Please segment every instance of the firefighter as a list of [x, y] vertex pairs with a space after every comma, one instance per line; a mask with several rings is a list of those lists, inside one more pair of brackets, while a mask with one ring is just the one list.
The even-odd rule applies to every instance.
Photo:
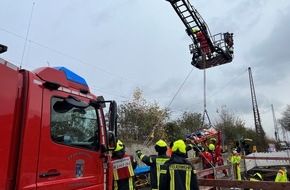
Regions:
[[239, 142], [236, 142], [235, 148], [238, 153], [241, 153], [241, 148], [239, 144]]
[[[209, 144], [208, 147], [208, 151], [200, 152], [200, 157], [201, 155], [203, 165], [203, 169], [205, 169], [215, 167], [215, 154], [214, 149], [215, 151], [215, 145], [213, 144]], [[204, 177], [205, 178], [214, 179], [214, 174], [212, 173], [213, 174], [209, 174]]]
[[250, 181], [263, 181], [262, 175], [261, 174], [257, 172], [258, 173], [256, 173], [250, 177]]
[[[255, 174], [251, 176], [249, 180], [252, 181], [263, 181], [262, 175], [261, 174], [257, 172], [256, 174], [255, 172]], [[251, 189], [248, 190], [262, 190], [260, 189], [256, 189], [251, 188]], [[246, 188], [245, 190], [247, 190]]]
[[201, 52], [205, 54], [206, 54], [209, 59], [211, 58], [211, 50], [207, 40], [205, 36], [201, 30], [197, 27], [196, 27], [194, 28], [193, 29], [193, 33], [196, 35], [197, 39], [197, 40], [200, 44]]
[[186, 138], [184, 141], [186, 145], [186, 158], [190, 157], [188, 156], [188, 152], [191, 150], [193, 150], [194, 145], [190, 144], [187, 144], [186, 142]]
[[276, 176], [275, 181], [276, 182], [288, 182], [287, 174], [287, 170], [286, 167], [281, 167]]
[[239, 153], [235, 150], [233, 150], [232, 155], [230, 157], [230, 162], [235, 164], [234, 167], [235, 177], [236, 175], [237, 180], [241, 180], [241, 170], [240, 165], [241, 157]]
[[[210, 142], [215, 145], [215, 150], [214, 148], [215, 154], [215, 164], [216, 162], [218, 166], [220, 166], [224, 165], [224, 163], [222, 155], [221, 138], [222, 140], [221, 131], [218, 130], [217, 136], [218, 136], [217, 140], [216, 138], [212, 138], [211, 137]], [[228, 172], [225, 168], [223, 171], [223, 173], [226, 177], [228, 176]]]
[[155, 145], [155, 149], [158, 154], [156, 157], [156, 155], [152, 156], [147, 156], [141, 153], [140, 149], [136, 151], [137, 156], [141, 159], [140, 160], [148, 166], [150, 166], [150, 178], [151, 186], [152, 190], [158, 190], [159, 188], [158, 189], [160, 178], [160, 168], [168, 159], [169, 161], [169, 156], [166, 155], [167, 149], [167, 144], [162, 140], [158, 140]]
[[226, 32], [228, 33], [224, 33], [225, 44], [226, 43], [227, 44], [227, 48], [230, 54], [233, 54], [233, 43], [234, 45], [233, 40], [233, 33]]
[[134, 184], [134, 170], [137, 166], [137, 163], [133, 156], [125, 153], [125, 145], [119, 140], [118, 139], [117, 144], [115, 149], [112, 153], [113, 172], [114, 176], [114, 190], [133, 190], [135, 189]]
[[182, 140], [178, 140], [173, 143], [172, 151], [172, 155], [170, 159], [171, 160], [166, 161], [163, 166], [161, 171], [160, 178], [160, 182], [159, 189], [162, 190], [199, 190], [199, 188], [197, 180], [197, 173], [194, 167], [194, 165], [189, 162], [186, 158], [186, 145], [184, 141]]

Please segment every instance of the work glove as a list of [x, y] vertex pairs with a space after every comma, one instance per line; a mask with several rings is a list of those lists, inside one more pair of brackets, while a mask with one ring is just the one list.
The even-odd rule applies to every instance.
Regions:
[[141, 151], [142, 150], [136, 150], [135, 152], [138, 157], [139, 159], [142, 153], [141, 152]]

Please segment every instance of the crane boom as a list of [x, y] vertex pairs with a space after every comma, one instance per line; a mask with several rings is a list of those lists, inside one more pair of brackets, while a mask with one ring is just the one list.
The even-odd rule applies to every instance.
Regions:
[[[202, 17], [196, 9], [190, 4], [189, 0], [166, 0], [170, 3], [185, 26], [186, 28], [186, 32], [192, 39], [193, 43], [189, 45], [190, 53], [193, 54], [192, 60], [191, 64], [199, 69], [204, 69], [220, 65], [231, 62], [233, 58], [233, 33], [225, 32], [227, 33], [219, 33], [212, 36], [210, 31], [206, 23]], [[200, 31], [203, 36], [204, 40], [200, 40], [194, 29]], [[206, 44], [208, 49], [205, 57], [204, 44]]]
[[[257, 137], [257, 140], [261, 146], [267, 146], [266, 144], [265, 133], [262, 127], [261, 123], [260, 116], [258, 108], [257, 100], [256, 97], [254, 84], [252, 74], [250, 66], [248, 69], [249, 75], [250, 84], [251, 92], [252, 101], [254, 117], [255, 124], [255, 128]], [[265, 148], [267, 147], [262, 147]]]

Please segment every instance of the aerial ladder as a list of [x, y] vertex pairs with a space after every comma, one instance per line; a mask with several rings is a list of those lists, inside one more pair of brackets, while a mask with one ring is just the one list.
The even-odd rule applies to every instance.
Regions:
[[[199, 69], [204, 69], [232, 62], [233, 56], [233, 33], [225, 32], [227, 33], [219, 33], [212, 36], [206, 23], [201, 16], [197, 10], [190, 4], [189, 0], [165, 0], [170, 3], [182, 21], [186, 28], [186, 32], [192, 39], [193, 43], [189, 45], [189, 49], [191, 54], [193, 55], [191, 64], [195, 67]], [[200, 32], [203, 36], [202, 42], [196, 32]], [[204, 44], [208, 45], [204, 48]], [[206, 54], [205, 49], [207, 49]]]

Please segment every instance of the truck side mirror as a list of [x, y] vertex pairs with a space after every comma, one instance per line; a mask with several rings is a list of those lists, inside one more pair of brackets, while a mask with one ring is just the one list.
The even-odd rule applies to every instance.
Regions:
[[110, 131], [114, 132], [117, 137], [117, 103], [115, 101], [111, 101], [111, 102], [109, 110], [109, 127], [108, 125], [109, 131]]
[[108, 132], [108, 142], [109, 140], [108, 146], [108, 150], [114, 150], [116, 147], [117, 139], [114, 133], [115, 132], [109, 131]]

